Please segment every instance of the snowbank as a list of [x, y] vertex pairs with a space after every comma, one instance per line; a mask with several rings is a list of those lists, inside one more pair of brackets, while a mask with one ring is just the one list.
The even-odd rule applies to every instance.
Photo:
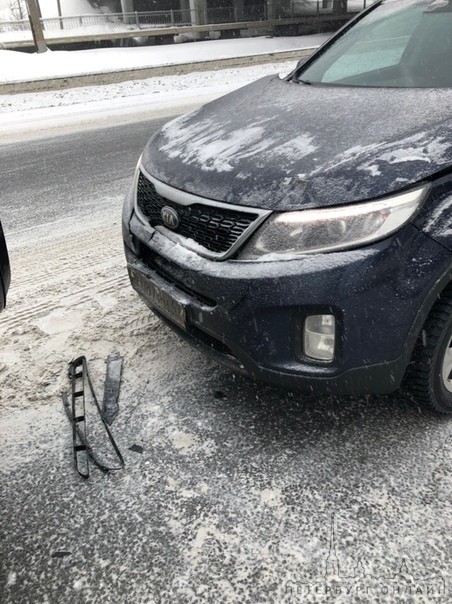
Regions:
[[8, 50], [0, 50], [0, 82], [9, 82], [94, 73], [104, 73], [124, 69], [142, 68], [154, 66], [202, 62], [207, 59], [213, 60], [309, 48], [319, 46], [328, 38], [330, 34], [321, 34], [308, 36], [269, 38], [264, 37], [235, 40], [213, 40], [183, 44], [130, 48], [111, 48], [77, 51], [50, 51], [40, 54], [32, 54]]

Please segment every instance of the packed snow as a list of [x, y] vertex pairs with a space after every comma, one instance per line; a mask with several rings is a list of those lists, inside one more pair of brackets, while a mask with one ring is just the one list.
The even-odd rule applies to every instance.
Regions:
[[210, 40], [181, 44], [127, 48], [109, 48], [74, 51], [48, 51], [40, 54], [6, 50], [0, 50], [0, 83], [33, 80], [93, 73], [106, 73], [121, 70], [202, 62], [237, 57], [244, 57], [276, 52], [299, 50], [317, 47], [327, 40], [330, 34], [320, 34], [318, 35], [270, 38], [272, 37], [263, 37], [233, 40]]

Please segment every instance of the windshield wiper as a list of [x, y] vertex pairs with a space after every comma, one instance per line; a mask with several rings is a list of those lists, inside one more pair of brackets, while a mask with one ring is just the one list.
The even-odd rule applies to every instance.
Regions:
[[310, 81], [296, 78], [292, 80], [293, 82], [306, 85], [312, 85], [312, 82]]

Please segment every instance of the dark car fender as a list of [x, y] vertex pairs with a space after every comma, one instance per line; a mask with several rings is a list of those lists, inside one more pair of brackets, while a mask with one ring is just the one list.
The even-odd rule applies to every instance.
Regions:
[[416, 316], [404, 345], [403, 360], [401, 366], [407, 367], [411, 360], [415, 345], [421, 333], [426, 320], [430, 313], [435, 303], [441, 295], [444, 290], [452, 283], [452, 253], [450, 265], [440, 278], [435, 283], [426, 297]]
[[5, 307], [6, 303], [6, 298], [10, 283], [11, 278], [9, 258], [5, 239], [1, 223], [0, 224], [0, 312]]

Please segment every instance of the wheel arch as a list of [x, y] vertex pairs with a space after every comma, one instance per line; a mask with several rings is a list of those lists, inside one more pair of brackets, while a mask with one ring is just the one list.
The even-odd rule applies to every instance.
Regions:
[[435, 283], [433, 287], [425, 299], [414, 320], [404, 346], [405, 369], [402, 381], [406, 376], [407, 370], [411, 362], [416, 344], [420, 339], [422, 335], [422, 331], [425, 324], [436, 303], [445, 291], [452, 288], [452, 265]]

